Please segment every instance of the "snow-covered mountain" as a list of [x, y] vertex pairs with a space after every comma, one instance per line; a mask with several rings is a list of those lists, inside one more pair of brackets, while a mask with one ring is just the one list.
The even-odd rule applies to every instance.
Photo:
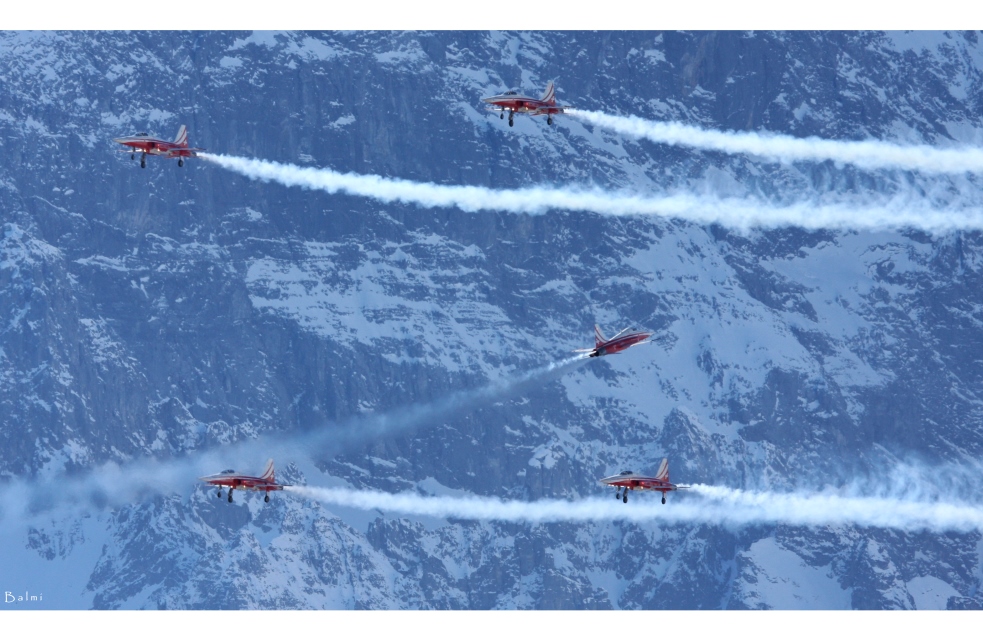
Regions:
[[[419, 181], [507, 188], [538, 185], [705, 192], [787, 201], [843, 192], [855, 198], [900, 193], [983, 201], [977, 176], [944, 177], [805, 162], [787, 165], [624, 138], [569, 117], [515, 119], [515, 127], [484, 110], [479, 98], [513, 87], [534, 95], [555, 78], [559, 101], [587, 109], [728, 129], [952, 146], [983, 142], [983, 48], [976, 33], [547, 33], [242, 33], [4, 32], [0, 45], [0, 478], [32, 482], [115, 463], [188, 458], [264, 434], [282, 438], [340, 427], [360, 415], [403, 411], [544, 365], [592, 343], [593, 327], [652, 329], [656, 343], [574, 367], [563, 376], [394, 435], [276, 461], [287, 482], [527, 500], [597, 496], [597, 478], [628, 468], [651, 470], [668, 455], [674, 481], [781, 490], [835, 486], [905, 463], [953, 467], [983, 455], [983, 240], [978, 232], [735, 231], [677, 220], [557, 211], [538, 216], [418, 208], [249, 180], [201, 160], [132, 162], [110, 140], [140, 130], [168, 138], [186, 123], [192, 143], [218, 153]], [[980, 608], [983, 544], [980, 533], [906, 533], [878, 528], [587, 523], [516, 524], [422, 517], [330, 507], [284, 494], [225, 503], [189, 475], [178, 489], [150, 490], [126, 506], [96, 502], [80, 511], [37, 504], [28, 518], [0, 514], [0, 590], [43, 594], [43, 600], [8, 605], [39, 608]], [[230, 451], [228, 467], [259, 470], [266, 457]]]

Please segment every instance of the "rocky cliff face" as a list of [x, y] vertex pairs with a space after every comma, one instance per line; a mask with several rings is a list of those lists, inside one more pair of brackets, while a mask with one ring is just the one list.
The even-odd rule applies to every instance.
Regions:
[[[333, 427], [358, 414], [401, 410], [553, 361], [590, 342], [592, 325], [655, 329], [655, 344], [578, 367], [557, 380], [394, 436], [307, 458], [277, 459], [288, 481], [523, 499], [596, 496], [596, 478], [629, 467], [648, 470], [669, 455], [675, 481], [777, 489], [834, 485], [903, 460], [955, 464], [983, 453], [980, 398], [983, 247], [979, 233], [736, 231], [671, 220], [556, 211], [540, 216], [420, 208], [254, 182], [200, 161], [149, 161], [143, 171], [110, 138], [143, 130], [168, 138], [187, 123], [192, 143], [216, 152], [436, 183], [498, 187], [587, 185], [637, 190], [707, 189], [787, 201], [822, 194], [945, 193], [979, 201], [977, 176], [940, 178], [896, 171], [863, 171], [826, 162], [783, 165], [626, 139], [560, 115], [552, 128], [539, 118], [516, 118], [515, 128], [480, 109], [480, 98], [513, 86], [533, 94], [555, 78], [561, 103], [723, 129], [951, 145], [980, 142], [983, 56], [976, 34], [788, 33], [0, 33], [0, 477], [29, 479], [135, 459], [183, 456], [267, 433], [282, 435]], [[184, 490], [149, 494], [129, 506], [3, 522], [2, 589], [44, 588], [44, 603], [55, 608], [934, 608], [979, 606], [980, 534], [907, 533], [855, 527], [721, 526], [612, 523], [526, 525], [360, 513], [279, 495], [268, 505], [248, 496], [229, 506], [188, 477]], [[266, 458], [231, 458], [243, 472]]]

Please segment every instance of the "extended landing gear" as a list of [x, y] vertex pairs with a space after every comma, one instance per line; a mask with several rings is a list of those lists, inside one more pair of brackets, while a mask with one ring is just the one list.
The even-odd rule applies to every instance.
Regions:
[[265, 495], [264, 502], [269, 503], [270, 501], [270, 497], [268, 493]]
[[179, 158], [178, 162], [178, 166], [181, 167], [183, 166], [183, 158]]
[[141, 168], [145, 168], [146, 166], [145, 154], [142, 154], [141, 157], [141, 162], [140, 164]]
[[627, 503], [628, 501], [628, 490], [625, 490], [623, 494], [623, 503]]
[[229, 503], [233, 503], [233, 491], [234, 490], [230, 489], [228, 495], [228, 499], [227, 499]]
[[503, 110], [500, 115], [500, 119], [504, 119], [504, 110]]
[[135, 160], [135, 153], [131, 153], [131, 160]]
[[548, 115], [547, 122], [548, 125], [552, 125], [553, 124], [553, 120], [551, 116], [552, 115]]
[[621, 498], [620, 487], [616, 492], [616, 500], [620, 500]]
[[221, 499], [223, 495], [223, 493], [221, 489], [219, 489], [219, 490], [217, 493], [217, 498]]
[[510, 111], [509, 114], [509, 125], [511, 128], [514, 124], [513, 118], [514, 114], [514, 111]]
[[665, 495], [663, 495], [661, 500], [662, 504], [664, 504], [666, 503], [666, 499]]

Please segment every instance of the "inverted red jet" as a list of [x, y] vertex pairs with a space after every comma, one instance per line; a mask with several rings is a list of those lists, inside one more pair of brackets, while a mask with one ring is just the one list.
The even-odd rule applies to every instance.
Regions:
[[198, 151], [204, 151], [204, 148], [192, 148], [188, 146], [187, 126], [181, 124], [176, 139], [172, 142], [151, 137], [145, 133], [140, 133], [128, 137], [114, 138], [114, 141], [127, 147], [123, 152], [131, 152], [131, 159], [135, 159], [136, 152], [141, 152], [141, 169], [146, 167], [146, 154], [161, 156], [167, 158], [178, 158], [178, 167], [183, 166], [185, 157], [196, 157]]
[[270, 502], [269, 492], [283, 489], [286, 485], [276, 483], [273, 459], [269, 459], [262, 475], [258, 477], [238, 474], [233, 471], [228, 471], [218, 474], [201, 477], [199, 479], [211, 485], [219, 486], [217, 497], [222, 498], [222, 487], [229, 487], [228, 502], [233, 503], [233, 490], [238, 489], [260, 491], [266, 491], [264, 502]]
[[662, 503], [666, 504], [666, 493], [680, 489], [687, 489], [687, 486], [678, 486], [669, 481], [668, 458], [663, 458], [658, 471], [653, 477], [646, 476], [630, 471], [624, 471], [617, 475], [600, 479], [600, 484], [617, 487], [616, 499], [620, 498], [627, 504], [629, 490], [652, 490], [662, 492]]
[[647, 343], [648, 338], [655, 334], [651, 332], [623, 330], [610, 339], [605, 337], [598, 325], [595, 324], [595, 347], [575, 350], [574, 352], [590, 352], [589, 357], [596, 357], [618, 353], [630, 347]]
[[554, 82], [550, 80], [542, 97], [538, 99], [518, 94], [515, 90], [498, 95], [482, 98], [483, 102], [491, 105], [487, 110], [500, 111], [500, 119], [504, 117], [507, 110], [509, 117], [509, 126], [514, 126], [513, 117], [515, 113], [522, 113], [532, 115], [547, 115], [547, 125], [553, 125], [553, 115], [565, 113], [566, 106], [556, 105]]

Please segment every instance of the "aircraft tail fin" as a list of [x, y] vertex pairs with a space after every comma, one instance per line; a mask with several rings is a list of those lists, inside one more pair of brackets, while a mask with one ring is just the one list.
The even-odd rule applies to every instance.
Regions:
[[181, 125], [179, 129], [178, 133], [175, 139], [174, 143], [180, 146], [188, 147], [188, 140], [187, 129], [186, 125]]
[[263, 473], [260, 478], [267, 481], [275, 482], [275, 477], [274, 462], [272, 458], [267, 461], [267, 463]]
[[599, 347], [608, 340], [607, 339], [597, 324], [596, 323], [594, 327], [595, 335], [595, 347]]
[[658, 470], [655, 477], [656, 479], [664, 481], [669, 481], [668, 458], [663, 458], [661, 462]]
[[555, 89], [554, 82], [551, 80], [548, 84], [545, 91], [540, 99], [545, 102], [551, 105], [555, 105]]

